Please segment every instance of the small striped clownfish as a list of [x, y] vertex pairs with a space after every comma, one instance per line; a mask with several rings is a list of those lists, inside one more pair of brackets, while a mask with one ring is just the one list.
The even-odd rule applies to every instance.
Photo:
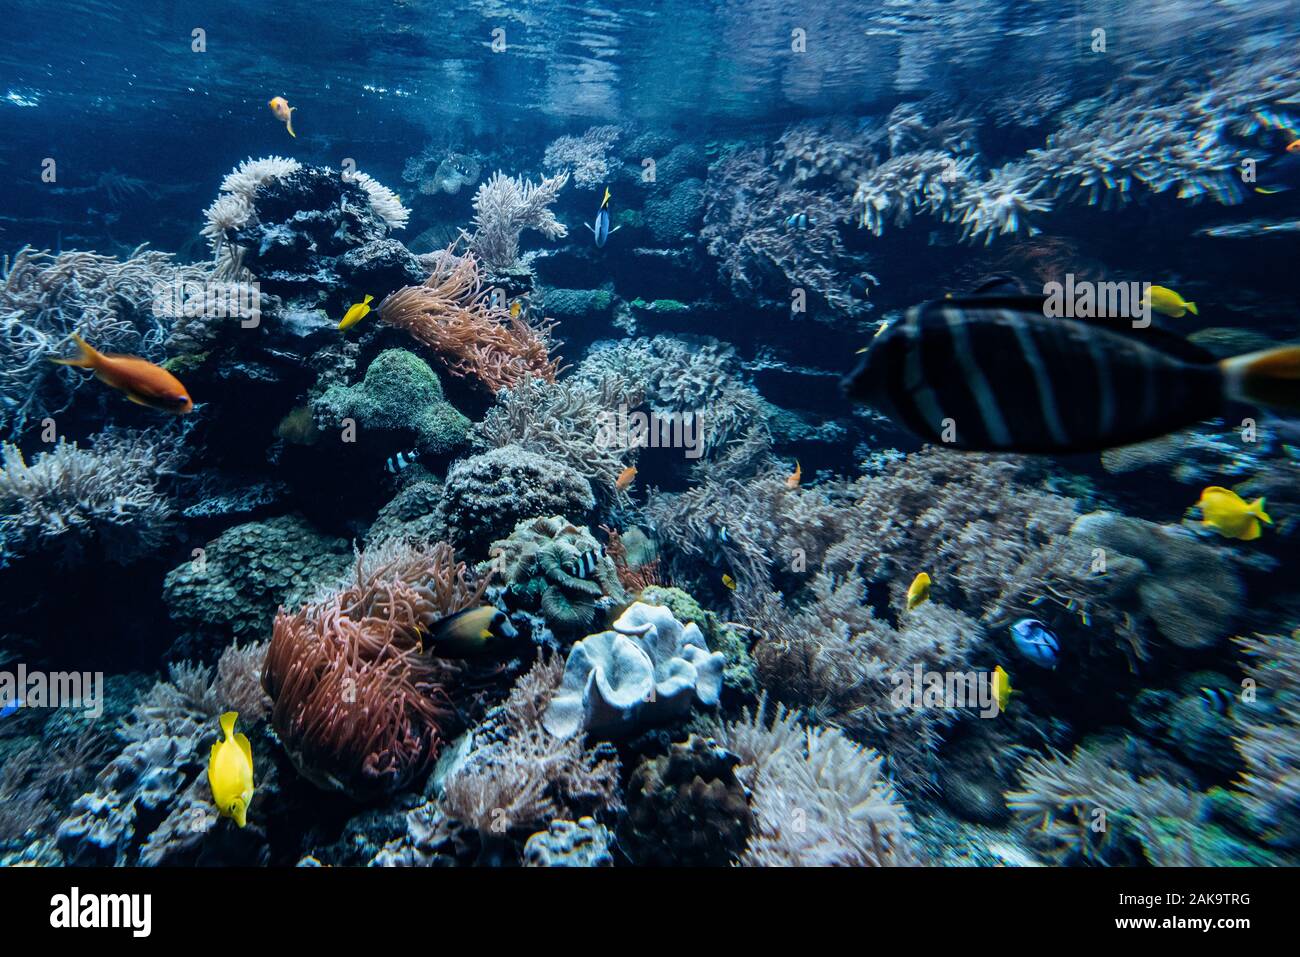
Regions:
[[922, 303], [880, 332], [843, 385], [848, 398], [875, 407], [918, 436], [939, 445], [974, 451], [1061, 454], [1103, 450], [1153, 439], [1220, 415], [1229, 402], [1239, 402], [1285, 410], [1300, 410], [1300, 346], [1284, 346], [1222, 360], [1155, 325], [1135, 329], [1130, 318], [1069, 319], [1049, 316], [1043, 298], [992, 287], [988, 291]]

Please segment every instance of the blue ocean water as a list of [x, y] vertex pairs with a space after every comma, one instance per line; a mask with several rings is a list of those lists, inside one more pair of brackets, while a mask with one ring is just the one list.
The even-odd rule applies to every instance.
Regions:
[[1293, 4], [1280, 0], [890, 0], [886, 2], [205, 2], [1, 4], [0, 107], [6, 148], [0, 155], [0, 597], [0, 858], [7, 864], [709, 866], [1294, 865], [1300, 836], [1297, 530], [1300, 525], [1300, 360], [1291, 269], [1300, 232], [1300, 66]]

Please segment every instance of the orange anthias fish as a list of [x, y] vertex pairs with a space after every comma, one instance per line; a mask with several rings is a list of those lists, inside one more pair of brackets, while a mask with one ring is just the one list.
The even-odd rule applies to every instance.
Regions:
[[1300, 137], [1287, 144], [1286, 151], [1289, 153], [1300, 153]]
[[796, 465], [795, 469], [785, 480], [786, 487], [791, 490], [799, 488], [802, 474], [800, 462], [796, 459]]
[[268, 105], [276, 118], [285, 124], [288, 132], [290, 136], [296, 138], [296, 135], [293, 130], [291, 113], [297, 109], [289, 106], [285, 98], [280, 96], [275, 96], [269, 101]]
[[621, 491], [627, 489], [635, 479], [637, 474], [637, 470], [635, 466], [627, 466], [620, 474], [617, 478], [615, 484], [616, 489]]
[[165, 369], [138, 357], [98, 353], [75, 333], [71, 336], [80, 350], [75, 357], [51, 360], [57, 364], [92, 370], [97, 378], [125, 394], [132, 402], [152, 408], [177, 414], [185, 414], [192, 410], [193, 402], [183, 384]]

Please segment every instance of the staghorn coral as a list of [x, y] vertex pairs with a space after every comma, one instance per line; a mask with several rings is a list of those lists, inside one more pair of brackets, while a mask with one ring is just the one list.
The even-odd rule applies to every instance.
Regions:
[[462, 444], [470, 427], [470, 421], [445, 399], [442, 385], [436, 374], [415, 354], [399, 349], [389, 349], [380, 353], [369, 365], [362, 382], [350, 386], [332, 385], [312, 402], [313, 415], [324, 425], [334, 427], [345, 418], [352, 417], [364, 428], [403, 433], [414, 432], [419, 452], [432, 455], [444, 454]]
[[163, 360], [168, 319], [177, 319], [174, 292], [188, 284], [204, 284], [212, 278], [209, 267], [174, 264], [171, 254], [146, 250], [141, 245], [123, 260], [90, 252], [69, 251], [56, 254], [25, 247], [0, 265], [0, 431], [14, 437], [30, 422], [65, 412], [80, 387], [91, 378], [79, 370], [52, 365], [48, 360], [65, 352], [69, 334], [76, 332], [101, 351], [127, 353], [155, 361]]
[[467, 234], [470, 250], [494, 268], [507, 269], [517, 266], [519, 259], [519, 239], [523, 229], [535, 229], [551, 240], [564, 238], [568, 232], [566, 227], [556, 219], [550, 208], [569, 179], [567, 170], [536, 184], [524, 178], [511, 178], [498, 171], [477, 190], [473, 203], [475, 213], [473, 221], [474, 232]]
[[596, 505], [589, 481], [575, 470], [544, 455], [511, 446], [506, 446], [459, 460], [448, 469], [440, 510], [445, 526], [454, 539], [476, 554], [498, 539], [506, 538], [520, 522], [534, 516], [565, 515], [581, 522]]
[[37, 454], [29, 466], [18, 448], [5, 442], [0, 451], [0, 565], [39, 551], [51, 551], [65, 562], [76, 562], [92, 553], [112, 562], [127, 563], [158, 547], [165, 539], [173, 510], [169, 499], [159, 489], [160, 481], [178, 465], [179, 452], [168, 450], [161, 437], [150, 432], [100, 432], [87, 450], [60, 438], [51, 450]]
[[455, 375], [477, 379], [494, 392], [519, 384], [530, 377], [553, 383], [561, 370], [560, 359], [551, 357], [553, 322], [546, 319], [533, 323], [524, 315], [514, 317], [484, 289], [477, 258], [471, 253], [457, 257], [454, 244], [440, 256], [434, 270], [422, 285], [402, 288], [388, 296], [379, 306], [381, 320], [406, 332], [448, 362], [448, 370]]
[[885, 866], [915, 863], [911, 822], [884, 773], [884, 759], [874, 751], [855, 744], [839, 730], [803, 724], [799, 714], [777, 705], [769, 725], [766, 694], [751, 713], [748, 709], [734, 722], [713, 721], [707, 730], [721, 745], [740, 759], [737, 777], [750, 789], [755, 828], [740, 862], [750, 866]]
[[668, 723], [686, 716], [695, 700], [708, 707], [718, 703], [725, 655], [710, 651], [700, 629], [694, 623], [681, 624], [666, 607], [634, 602], [614, 623], [611, 630], [588, 636], [574, 644], [565, 665], [564, 677], [541, 720], [545, 729], [563, 739], [582, 733], [618, 738], [649, 725]]
[[[512, 593], [522, 598], [528, 607], [539, 610], [549, 624], [558, 629], [576, 629], [593, 625], [599, 608], [626, 600], [614, 565], [587, 528], [572, 525], [560, 515], [520, 521], [508, 538], [493, 542], [489, 552], [491, 566], [498, 571]], [[591, 571], [586, 570], [586, 561], [591, 561]]]
[[576, 185], [586, 187], [599, 185], [609, 178], [609, 151], [622, 133], [622, 127], [607, 125], [591, 127], [580, 136], [565, 135], [558, 138], [547, 146], [543, 159], [546, 169], [569, 171]]
[[295, 613], [282, 609], [277, 615], [261, 683], [274, 701], [271, 722], [299, 772], [319, 787], [359, 796], [397, 791], [426, 769], [436, 755], [451, 712], [444, 686], [453, 668], [420, 652], [422, 631], [447, 615], [478, 603], [487, 580], [474, 583], [448, 543], [417, 546], [391, 540], [358, 555], [352, 583], [321, 595]]

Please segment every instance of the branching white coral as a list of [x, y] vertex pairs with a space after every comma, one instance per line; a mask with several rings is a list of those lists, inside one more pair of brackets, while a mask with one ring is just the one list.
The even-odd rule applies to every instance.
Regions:
[[545, 152], [543, 162], [548, 169], [569, 170], [575, 183], [580, 186], [594, 186], [607, 180], [609, 173], [608, 152], [621, 134], [621, 126], [597, 126], [589, 129], [581, 136], [563, 136], [550, 143]]
[[519, 258], [519, 236], [525, 228], [535, 229], [551, 240], [567, 237], [567, 227], [558, 221], [549, 207], [557, 200], [560, 190], [568, 183], [569, 175], [566, 171], [535, 184], [524, 178], [508, 177], [498, 170], [490, 180], [479, 187], [474, 199], [474, 231], [469, 237], [471, 250], [491, 266], [505, 268], [515, 266]]

